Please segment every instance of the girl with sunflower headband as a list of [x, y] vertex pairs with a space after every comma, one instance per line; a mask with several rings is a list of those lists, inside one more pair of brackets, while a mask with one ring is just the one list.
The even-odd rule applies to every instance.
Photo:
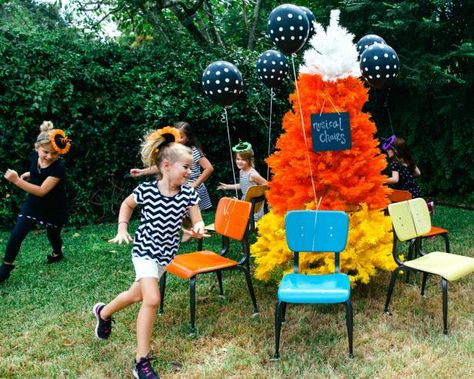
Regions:
[[47, 263], [56, 263], [63, 259], [61, 231], [67, 220], [67, 202], [64, 184], [65, 176], [65, 168], [63, 162], [58, 158], [68, 152], [71, 143], [63, 131], [59, 129], [53, 129], [52, 121], [44, 121], [40, 127], [40, 132], [35, 143], [35, 151], [32, 155], [30, 170], [20, 175], [14, 170], [8, 168], [4, 175], [5, 179], [29, 194], [27, 200], [22, 206], [15, 226], [7, 244], [3, 263], [0, 267], [0, 282], [7, 279], [14, 267], [13, 263], [27, 234], [38, 224], [46, 227], [47, 237], [52, 247], [52, 252], [47, 257]]
[[[212, 208], [212, 203], [208, 192], [204, 182], [207, 180], [214, 170], [213, 166], [204, 153], [197, 138], [192, 129], [191, 125], [188, 122], [180, 121], [173, 124], [173, 127], [177, 129], [180, 135], [179, 142], [191, 148], [192, 149], [193, 159], [192, 173], [188, 181], [188, 184], [197, 190], [200, 198], [200, 203], [199, 203], [201, 211]], [[158, 171], [156, 166], [145, 168], [132, 168], [129, 174], [133, 177], [137, 177], [147, 175], [155, 175]]]
[[242, 193], [242, 199], [244, 199], [250, 186], [259, 185], [266, 185], [268, 181], [258, 173], [254, 167], [255, 163], [252, 146], [249, 142], [239, 141], [240, 142], [231, 149], [235, 154], [235, 161], [236, 165], [239, 169], [239, 183], [231, 184], [219, 183], [218, 190], [240, 190]]
[[[107, 304], [101, 303], [94, 304], [93, 311], [96, 318], [95, 334], [98, 339], [107, 339], [111, 333], [113, 314], [137, 302], [141, 302], [136, 324], [137, 349], [133, 362], [133, 374], [135, 378], [158, 378], [150, 363], [149, 352], [153, 327], [160, 301], [159, 279], [166, 271], [168, 265], [173, 259], [179, 247], [181, 228], [184, 214], [189, 213], [193, 227], [183, 231], [191, 237], [198, 238], [207, 237], [199, 208], [199, 198], [195, 189], [186, 184], [191, 173], [192, 161], [192, 152], [190, 148], [178, 142], [180, 137], [179, 131], [171, 127], [165, 127], [146, 136], [141, 150], [142, 160], [146, 168], [156, 166], [158, 172], [156, 180], [139, 184], [127, 198], [122, 202], [119, 213], [117, 235], [108, 242], [119, 244], [133, 242], [132, 253], [132, 260], [135, 270], [135, 281], [127, 291], [121, 293]], [[130, 218], [137, 205], [141, 205], [141, 221], [132, 240], [127, 230]]]

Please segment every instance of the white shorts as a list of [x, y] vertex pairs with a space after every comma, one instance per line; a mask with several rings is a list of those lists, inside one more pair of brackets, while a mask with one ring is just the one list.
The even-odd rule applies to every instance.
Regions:
[[142, 257], [136, 257], [132, 256], [132, 260], [136, 274], [135, 282], [143, 278], [149, 278], [151, 277], [156, 278], [159, 280], [164, 273], [166, 272], [167, 266], [163, 266], [159, 265], [157, 261], [153, 259], [146, 259]]

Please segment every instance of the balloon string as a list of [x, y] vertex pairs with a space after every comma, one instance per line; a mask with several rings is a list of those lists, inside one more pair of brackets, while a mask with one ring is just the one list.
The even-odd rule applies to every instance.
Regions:
[[314, 177], [312, 168], [308, 151], [307, 142], [306, 132], [305, 130], [303, 113], [300, 98], [299, 90], [294, 61], [294, 55], [296, 54], [292, 54], [291, 58], [296, 90], [298, 101], [301, 122], [303, 133], [305, 148], [306, 158], [310, 172], [312, 188], [315, 202], [316, 205], [317, 201], [317, 198], [314, 180]]
[[[270, 113], [269, 117], [268, 134], [268, 152], [267, 157], [269, 157], [271, 152], [271, 138], [272, 110], [273, 91], [273, 87], [271, 87], [270, 90]], [[267, 164], [267, 174], [266, 178], [268, 182], [269, 180], [269, 173], [270, 169], [268, 163]]]
[[389, 123], [390, 128], [392, 132], [392, 135], [396, 135], [395, 134], [392, 123], [390, 111], [389, 104], [389, 90], [388, 90], [386, 98], [385, 103], [384, 105], [387, 110], [387, 112]]
[[224, 114], [228, 139], [230, 156], [231, 167], [232, 169], [233, 177], [235, 188], [236, 197], [238, 200], [238, 193], [236, 177], [234, 168], [234, 164], [232, 150], [230, 135], [230, 133], [228, 121], [227, 108], [224, 107]]

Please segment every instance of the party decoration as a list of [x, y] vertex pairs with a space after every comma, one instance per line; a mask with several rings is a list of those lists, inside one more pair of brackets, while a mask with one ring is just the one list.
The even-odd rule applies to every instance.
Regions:
[[299, 7], [305, 12], [309, 22], [309, 31], [307, 40], [309, 41], [311, 39], [315, 32], [314, 22], [316, 22], [316, 19], [312, 11], [306, 7], [302, 6]]
[[[341, 270], [350, 276], [351, 284], [367, 283], [381, 270], [392, 270], [395, 266], [391, 253], [393, 238], [390, 219], [382, 211], [388, 204], [387, 195], [389, 190], [385, 185], [386, 177], [382, 173], [387, 164], [375, 135], [376, 127], [369, 114], [361, 111], [368, 100], [368, 90], [359, 78], [360, 71], [353, 36], [338, 24], [338, 11], [332, 11], [330, 23], [326, 30], [319, 23], [315, 25], [316, 33], [309, 42], [310, 46], [304, 54], [305, 73], [300, 66], [298, 79], [299, 97], [296, 91], [290, 95], [289, 101], [292, 107], [283, 117], [282, 127], [284, 131], [277, 140], [276, 151], [265, 160], [271, 168], [272, 175], [266, 195], [271, 210], [258, 221], [258, 239], [251, 247], [251, 253], [255, 260], [255, 276], [262, 280], [278, 280], [284, 273], [292, 270], [293, 256], [286, 243], [284, 225], [284, 215], [290, 210], [304, 209], [343, 210], [349, 213], [350, 219], [348, 243], [340, 261]], [[348, 112], [350, 120], [351, 142], [350, 150], [313, 152], [311, 115]], [[300, 254], [300, 271], [306, 273], [327, 273], [334, 270], [334, 254]], [[309, 166], [313, 171], [316, 199], [313, 193]], [[302, 126], [308, 138], [305, 142]], [[303, 125], [299, 114], [301, 105]], [[350, 62], [340, 63], [348, 58]]]
[[267, 50], [258, 57], [256, 66], [258, 78], [268, 87], [275, 87], [279, 86], [282, 82], [288, 75], [288, 60], [286, 56], [279, 52], [274, 50]]
[[301, 7], [290, 4], [283, 4], [273, 9], [269, 16], [267, 30], [272, 41], [279, 50], [288, 55], [295, 53], [304, 45], [307, 39], [310, 27], [308, 19], [304, 11]]
[[360, 57], [367, 48], [372, 45], [376, 43], [382, 44], [386, 44], [385, 40], [381, 37], [377, 35], [373, 34], [368, 34], [370, 35], [366, 35], [359, 40], [356, 45], [357, 50], [359, 57]]
[[50, 136], [50, 142], [52, 146], [55, 151], [62, 155], [66, 154], [69, 150], [71, 146], [71, 141], [66, 135], [64, 131], [60, 129], [55, 129], [51, 131]]
[[376, 89], [384, 89], [389, 87], [393, 81], [398, 76], [399, 70], [399, 59], [394, 49], [387, 45], [375, 43], [367, 48], [361, 56], [360, 59], [360, 68], [362, 76], [366, 79], [370, 86]]
[[202, 75], [202, 84], [205, 94], [213, 101], [222, 106], [229, 106], [237, 100], [242, 90], [243, 82], [242, 75], [235, 65], [226, 61], [216, 61], [207, 66]]

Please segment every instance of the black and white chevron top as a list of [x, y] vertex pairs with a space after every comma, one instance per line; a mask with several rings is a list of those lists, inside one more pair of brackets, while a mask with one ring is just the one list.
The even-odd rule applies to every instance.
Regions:
[[144, 257], [147, 259], [156, 259], [159, 264], [165, 266], [171, 262], [175, 255], [179, 247], [179, 239], [183, 216], [191, 206], [198, 204], [199, 200], [197, 192], [191, 187], [184, 184], [176, 195], [170, 197], [162, 195], [158, 188], [157, 181], [145, 182], [136, 187], [133, 192], [137, 204], [141, 206], [141, 222], [135, 234], [132, 255], [135, 257]]

